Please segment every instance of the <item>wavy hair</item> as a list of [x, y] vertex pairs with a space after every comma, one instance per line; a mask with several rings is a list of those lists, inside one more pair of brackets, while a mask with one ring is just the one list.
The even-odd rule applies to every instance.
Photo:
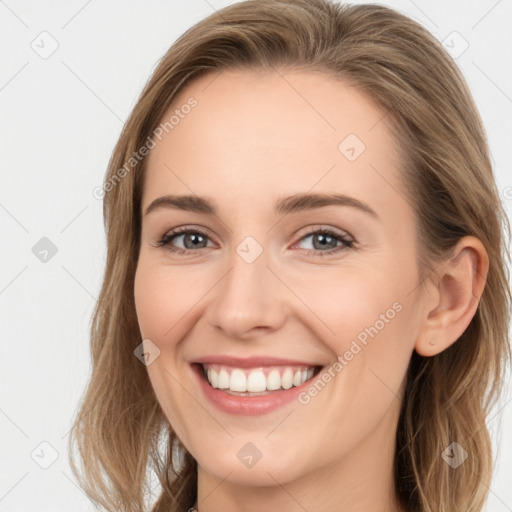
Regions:
[[[462, 236], [473, 235], [482, 241], [491, 259], [486, 285], [473, 319], [456, 343], [434, 357], [423, 357], [414, 352], [410, 362], [396, 437], [395, 472], [396, 493], [409, 512], [481, 512], [492, 477], [492, 446], [486, 418], [499, 397], [510, 353], [508, 324], [511, 300], [506, 249], [511, 226], [499, 198], [483, 124], [463, 75], [439, 42], [424, 27], [402, 14], [385, 6], [336, 4], [328, 0], [247, 0], [225, 7], [193, 26], [177, 39], [157, 65], [129, 117], [112, 154], [105, 179], [103, 211], [107, 241], [107, 259], [101, 291], [90, 327], [92, 371], [73, 422], [69, 443], [70, 464], [84, 491], [96, 504], [112, 512], [139, 512], [150, 507], [153, 512], [180, 512], [192, 506], [197, 495], [197, 468], [195, 460], [184, 450], [159, 405], [144, 365], [134, 356], [134, 349], [142, 342], [134, 304], [134, 278], [139, 250], [141, 222], [140, 213], [145, 157], [131, 161], [158, 126], [177, 93], [198, 76], [235, 69], [300, 70], [325, 73], [366, 93], [386, 112], [401, 159], [401, 176], [418, 220], [418, 262], [424, 284], [438, 263], [446, 259]], [[455, 471], [445, 463], [440, 454], [455, 439], [471, 456]], [[160, 484], [156, 502], [150, 505], [150, 475], [156, 474]]]

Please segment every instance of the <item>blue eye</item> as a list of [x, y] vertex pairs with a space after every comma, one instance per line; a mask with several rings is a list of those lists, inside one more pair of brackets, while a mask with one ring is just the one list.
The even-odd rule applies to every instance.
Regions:
[[[300, 241], [306, 240], [308, 238], [312, 238], [313, 249], [309, 249], [307, 255], [314, 255], [323, 256], [332, 254], [348, 248], [352, 248], [354, 243], [353, 240], [338, 232], [330, 229], [315, 229], [307, 235], [302, 237]], [[327, 251], [322, 249], [327, 248]]]
[[[177, 254], [190, 254], [200, 249], [206, 248], [209, 238], [208, 234], [196, 228], [185, 228], [178, 228], [167, 233], [157, 242], [156, 247], [162, 247], [171, 252]], [[298, 243], [309, 238], [313, 238], [313, 249], [306, 249], [307, 255], [318, 256], [323, 256], [332, 254], [342, 250], [352, 248], [355, 242], [352, 239], [337, 231], [330, 229], [323, 228], [319, 229], [315, 229], [300, 239]], [[185, 248], [176, 247], [172, 244], [173, 240], [181, 238]]]
[[[165, 234], [156, 245], [160, 247], [165, 247], [165, 249], [178, 254], [186, 254], [194, 251], [192, 247], [201, 249], [206, 246], [201, 245], [209, 238], [207, 234], [202, 231], [197, 229], [182, 228], [178, 228]], [[183, 238], [183, 242], [185, 243], [185, 249], [174, 247], [170, 242], [177, 238]]]

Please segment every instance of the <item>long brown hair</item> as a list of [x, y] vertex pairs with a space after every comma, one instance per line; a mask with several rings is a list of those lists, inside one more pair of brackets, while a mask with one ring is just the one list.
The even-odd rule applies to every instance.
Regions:
[[[492, 455], [486, 417], [497, 400], [510, 354], [508, 327], [511, 298], [507, 269], [506, 235], [511, 229], [499, 198], [482, 121], [461, 72], [436, 39], [420, 25], [390, 8], [376, 5], [342, 5], [323, 0], [248, 0], [225, 7], [189, 29], [174, 43], [160, 61], [128, 119], [112, 155], [105, 180], [104, 215], [107, 238], [107, 260], [102, 288], [91, 326], [92, 373], [73, 426], [69, 445], [72, 470], [91, 499], [109, 511], [140, 512], [150, 506], [150, 474], [157, 474], [161, 487], [153, 512], [185, 511], [195, 500], [197, 492], [197, 464], [187, 451], [179, 465], [175, 460], [179, 443], [159, 405], [144, 366], [133, 354], [141, 340], [134, 304], [134, 279], [140, 243], [140, 207], [145, 159], [135, 157], [153, 134], [176, 94], [196, 77], [231, 69], [299, 69], [322, 72], [351, 84], [374, 99], [387, 114], [401, 157], [401, 175], [419, 223], [417, 255], [423, 279], [427, 280], [436, 263], [446, 258], [462, 236], [473, 235], [482, 241], [491, 259], [487, 282], [475, 316], [459, 340], [441, 354], [426, 358], [414, 353], [410, 363], [396, 440], [395, 477], [397, 493], [406, 510], [413, 512], [481, 512], [491, 479]], [[440, 457], [444, 449], [456, 440], [471, 456], [455, 471]], [[81, 472], [74, 462], [79, 456], [83, 467]], [[80, 452], [73, 456], [74, 441]]]

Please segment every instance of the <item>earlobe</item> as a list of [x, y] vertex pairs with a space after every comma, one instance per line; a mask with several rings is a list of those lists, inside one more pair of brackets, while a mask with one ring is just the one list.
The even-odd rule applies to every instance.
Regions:
[[415, 349], [418, 354], [428, 357], [438, 354], [456, 342], [467, 328], [476, 313], [481, 296], [485, 287], [489, 266], [489, 261], [487, 251], [480, 240], [472, 236], [468, 236], [461, 239], [457, 245], [452, 257], [440, 264], [436, 273], [437, 288], [431, 292], [431, 300], [425, 302], [426, 306], [422, 314], [422, 325], [415, 344]]

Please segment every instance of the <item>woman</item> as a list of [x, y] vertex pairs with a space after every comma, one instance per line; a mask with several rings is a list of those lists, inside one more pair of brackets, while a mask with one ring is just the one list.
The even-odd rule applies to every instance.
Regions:
[[[423, 27], [389, 8], [374, 5], [344, 6], [321, 0], [257, 0], [229, 5], [187, 31], [164, 55], [129, 118], [113, 154], [103, 190], [108, 252], [104, 281], [91, 332], [93, 372], [70, 440], [78, 443], [84, 475], [70, 462], [89, 497], [109, 510], [152, 511], [333, 510], [447, 512], [481, 512], [491, 478], [491, 447], [485, 417], [498, 395], [509, 354], [508, 330], [510, 295], [505, 262], [507, 220], [499, 200], [481, 120], [461, 73], [440, 45]], [[162, 488], [154, 505], [149, 497], [148, 469], [157, 473]]]

